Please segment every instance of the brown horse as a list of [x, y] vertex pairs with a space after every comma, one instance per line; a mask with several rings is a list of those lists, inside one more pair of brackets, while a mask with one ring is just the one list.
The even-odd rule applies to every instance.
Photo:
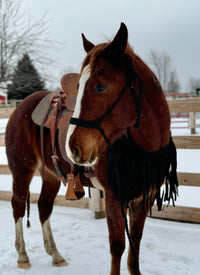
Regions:
[[[160, 85], [154, 74], [133, 51], [127, 42], [128, 34], [126, 26], [122, 23], [118, 32], [111, 42], [94, 45], [83, 36], [83, 42], [87, 55], [83, 62], [79, 84], [78, 95], [73, 116], [67, 133], [66, 150], [69, 158], [76, 164], [89, 167], [93, 169], [98, 180], [105, 192], [107, 220], [109, 230], [110, 250], [112, 258], [111, 263], [111, 275], [120, 274], [120, 262], [125, 246], [125, 228], [128, 235], [130, 245], [128, 257], [128, 268], [131, 274], [141, 274], [139, 270], [139, 252], [143, 229], [147, 214], [155, 198], [156, 198], [160, 210], [163, 197], [160, 197], [160, 187], [166, 178], [170, 179], [169, 172], [173, 165], [173, 181], [170, 185], [171, 190], [166, 189], [165, 199], [173, 198], [177, 184], [176, 173], [176, 156], [174, 144], [170, 138], [170, 114], [166, 100]], [[130, 226], [128, 231], [126, 216], [128, 206]]]
[[[171, 162], [172, 141], [170, 139], [170, 119], [169, 110], [161, 88], [155, 76], [139, 57], [135, 55], [127, 42], [127, 29], [123, 23], [113, 41], [95, 46], [83, 36], [84, 48], [88, 53], [84, 61], [78, 86], [78, 94], [75, 111], [66, 137], [66, 151], [70, 159], [80, 166], [84, 166], [94, 172], [96, 178], [91, 179], [94, 185], [105, 190], [107, 219], [109, 231], [110, 249], [112, 257], [111, 268], [111, 274], [120, 274], [120, 260], [125, 247], [125, 228], [129, 238], [130, 246], [128, 260], [128, 267], [131, 274], [140, 274], [139, 267], [139, 248], [146, 216], [155, 197], [160, 207], [160, 197], [159, 192], [161, 183], [166, 179], [171, 183], [165, 194], [165, 199], [173, 198], [174, 190], [170, 180], [169, 167], [174, 166]], [[48, 254], [52, 256], [53, 264], [60, 266], [67, 264], [58, 251], [50, 228], [50, 215], [52, 211], [54, 201], [60, 186], [60, 177], [57, 173], [52, 161], [53, 150], [50, 132], [49, 128], [44, 128], [42, 139], [40, 127], [35, 124], [31, 118], [33, 111], [48, 93], [44, 91], [34, 93], [25, 99], [16, 109], [9, 121], [6, 131], [6, 149], [9, 166], [13, 175], [13, 191], [12, 204], [16, 230], [16, 247], [18, 254], [18, 266], [25, 269], [30, 267], [29, 259], [25, 249], [25, 244], [23, 236], [22, 219], [25, 213], [26, 202], [28, 198], [29, 185], [36, 169], [40, 169], [43, 182], [40, 197], [38, 202], [39, 214], [42, 227], [45, 248]], [[65, 175], [71, 172], [71, 163], [63, 155], [58, 144], [56, 143], [56, 152]], [[130, 229], [128, 230], [126, 215], [129, 206], [129, 215]], [[40, 146], [43, 139], [44, 151]]]

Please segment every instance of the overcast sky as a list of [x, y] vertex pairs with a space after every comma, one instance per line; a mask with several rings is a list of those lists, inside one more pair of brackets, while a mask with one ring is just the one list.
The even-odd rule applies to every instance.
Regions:
[[55, 76], [59, 78], [63, 72], [63, 68], [72, 67], [78, 70], [85, 55], [82, 45], [81, 33], [83, 32], [89, 40], [95, 44], [104, 42], [106, 38], [112, 38], [120, 27], [120, 23], [123, 22], [127, 25], [129, 33], [129, 42], [135, 51], [142, 59], [147, 60], [150, 49], [160, 52], [165, 50], [171, 57], [182, 87], [182, 92], [186, 92], [185, 86], [190, 77], [200, 78], [200, 0], [98, 0], [22, 0], [24, 4], [25, 10], [30, 16], [38, 19], [47, 12], [50, 39], [60, 42], [63, 45], [58, 50], [51, 53], [59, 63], [55, 70]]

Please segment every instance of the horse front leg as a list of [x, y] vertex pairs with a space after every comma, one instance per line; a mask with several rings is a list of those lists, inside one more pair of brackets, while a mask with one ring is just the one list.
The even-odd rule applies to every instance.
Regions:
[[[139, 267], [139, 261], [140, 243], [142, 238], [143, 230], [147, 214], [145, 214], [141, 206], [141, 201], [137, 202], [134, 203], [134, 210], [130, 209], [129, 212], [130, 235], [132, 242], [133, 248], [133, 252], [129, 246], [128, 261], [128, 268], [131, 275], [141, 275], [141, 273]], [[146, 207], [149, 209], [146, 209], [146, 213], [148, 213], [150, 207]]]
[[52, 256], [52, 263], [56, 266], [66, 266], [67, 264], [63, 257], [61, 255], [58, 251], [53, 236], [50, 224], [50, 217], [53, 207], [54, 201], [60, 186], [60, 181], [47, 172], [46, 171], [43, 181], [42, 191], [38, 202], [39, 214], [42, 227], [43, 236], [44, 242], [44, 246], [47, 253], [51, 256]]
[[[125, 223], [123, 215], [122, 215], [120, 203], [117, 201], [111, 190], [107, 189], [109, 190], [105, 190], [106, 198], [106, 205], [107, 221], [109, 232], [110, 249], [111, 257], [111, 268], [110, 275], [119, 275], [120, 271], [121, 257], [124, 251], [125, 247]], [[125, 212], [126, 214], [126, 209]]]

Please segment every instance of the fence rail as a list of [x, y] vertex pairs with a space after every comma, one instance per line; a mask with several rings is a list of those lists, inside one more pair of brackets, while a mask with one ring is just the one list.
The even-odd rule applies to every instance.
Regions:
[[171, 113], [190, 112], [200, 112], [200, 98], [198, 97], [194, 97], [196, 98], [179, 99], [173, 100], [168, 100], [168, 102], [169, 108]]
[[[167, 206], [164, 211], [158, 212], [154, 206], [152, 212], [152, 217], [165, 219], [197, 223], [200, 223], [200, 208], [175, 206], [177, 207]], [[187, 99], [183, 99], [169, 100], [168, 102], [171, 113], [188, 112], [200, 112], [200, 98], [189, 98]], [[174, 136], [173, 138], [177, 148], [188, 149], [200, 149], [200, 136], [193, 136]], [[185, 186], [193, 186], [200, 187], [200, 173], [178, 173], [179, 184]], [[71, 206], [88, 208], [88, 198], [81, 199], [80, 201], [74, 202], [66, 201], [63, 197], [58, 196], [56, 200], [56, 204], [59, 205]], [[0, 199], [5, 200], [10, 200], [12, 192], [0, 191]], [[10, 171], [7, 165], [0, 165], [0, 174], [10, 174]], [[8, 108], [10, 112], [4, 112], [4, 115], [1, 112], [7, 109], [0, 109], [0, 118], [4, 117], [9, 117], [12, 112], [14, 108]], [[31, 194], [32, 202], [36, 202], [38, 198], [38, 194]], [[1, 147], [3, 143], [0, 139], [0, 141]], [[35, 174], [38, 175], [38, 173]]]
[[6, 108], [0, 108], [0, 118], [9, 118], [13, 112], [15, 108], [16, 107], [8, 107]]

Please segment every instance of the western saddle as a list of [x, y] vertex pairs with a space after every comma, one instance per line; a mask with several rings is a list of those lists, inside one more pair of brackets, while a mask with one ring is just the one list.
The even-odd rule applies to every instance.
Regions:
[[[80, 75], [75, 73], [71, 73], [63, 76], [61, 80], [61, 85], [62, 89], [50, 93], [41, 100], [34, 110], [32, 114], [32, 119], [34, 123], [40, 126], [41, 147], [42, 157], [42, 173], [44, 173], [44, 167], [45, 163], [44, 156], [44, 144], [43, 137], [44, 127], [50, 128], [50, 132], [52, 147], [52, 161], [56, 171], [61, 180], [66, 187], [66, 181], [68, 184], [68, 188], [66, 193], [65, 198], [70, 200], [74, 200], [82, 198], [85, 194], [83, 186], [93, 187], [89, 178], [88, 175], [91, 176], [90, 173], [84, 173], [83, 168], [77, 166], [72, 163], [67, 156], [65, 149], [65, 145], [67, 132], [74, 109], [76, 101], [77, 93], [77, 88], [80, 76]], [[60, 162], [56, 150], [57, 141], [58, 143], [60, 152], [63, 159], [68, 162], [71, 166], [71, 173], [66, 175], [60, 166]], [[87, 174], [87, 178], [85, 175]]]

